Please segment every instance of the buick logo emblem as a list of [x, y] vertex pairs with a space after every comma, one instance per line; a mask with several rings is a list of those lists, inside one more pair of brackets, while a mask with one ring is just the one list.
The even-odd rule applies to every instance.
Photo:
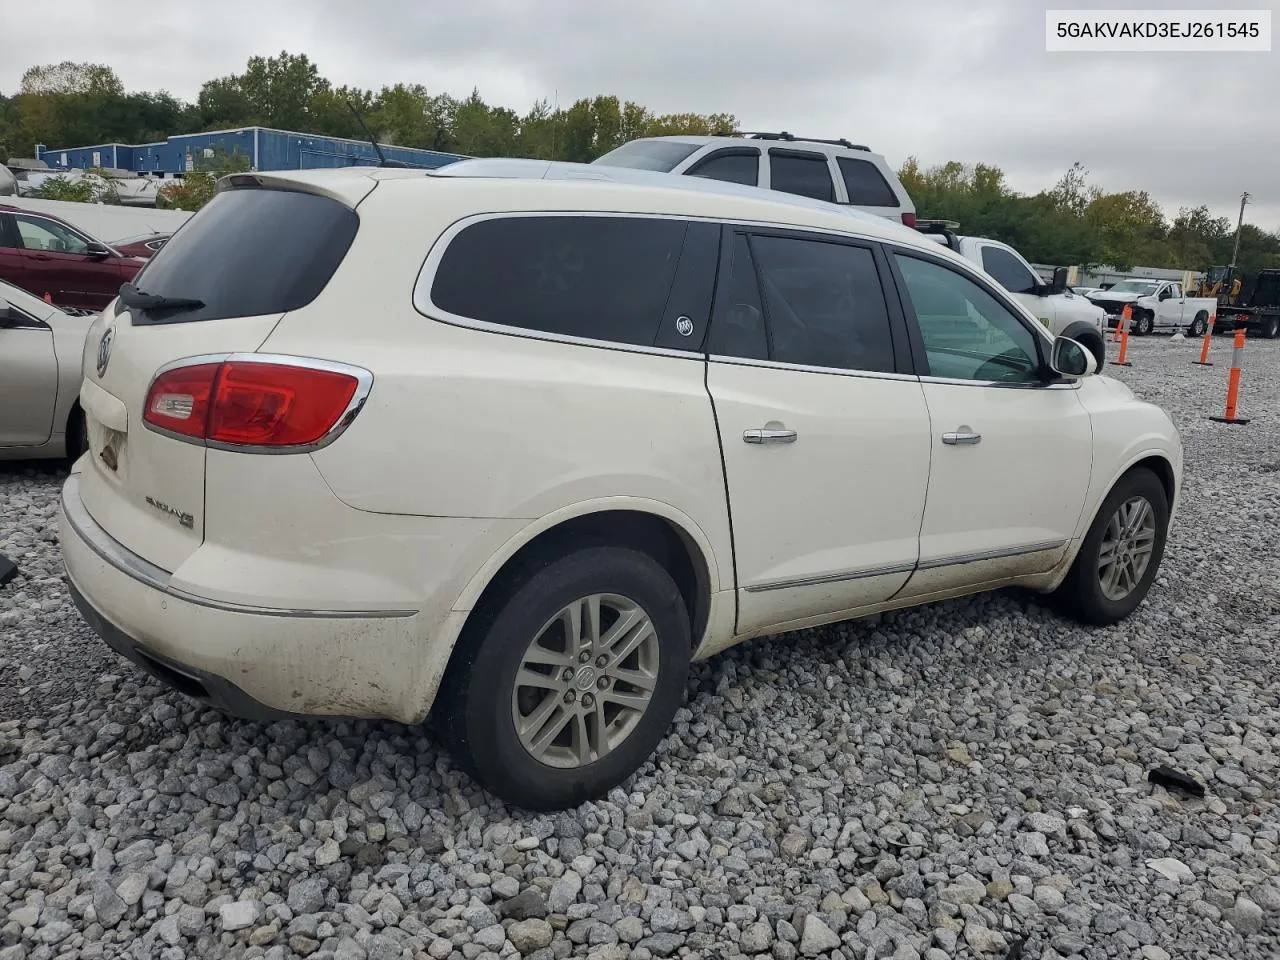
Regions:
[[681, 336], [688, 337], [694, 332], [694, 322], [687, 316], [682, 316], [678, 317], [675, 323], [676, 329]]
[[96, 367], [98, 376], [102, 377], [105, 373], [109, 363], [114, 336], [114, 327], [110, 327], [104, 333], [97, 348]]

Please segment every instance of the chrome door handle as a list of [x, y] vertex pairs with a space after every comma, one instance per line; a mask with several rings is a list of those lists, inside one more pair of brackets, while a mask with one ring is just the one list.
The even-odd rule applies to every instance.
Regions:
[[744, 431], [743, 436], [744, 442], [752, 444], [775, 443], [793, 443], [797, 438], [796, 430], [782, 429], [749, 429]]
[[969, 426], [963, 424], [957, 431], [944, 433], [942, 437], [943, 444], [954, 445], [974, 445], [981, 441], [981, 434], [973, 431]]

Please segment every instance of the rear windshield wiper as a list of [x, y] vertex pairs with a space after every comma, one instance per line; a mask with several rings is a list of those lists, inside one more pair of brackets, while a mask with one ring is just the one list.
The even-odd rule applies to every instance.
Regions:
[[192, 298], [182, 298], [162, 296], [145, 292], [139, 289], [131, 282], [126, 282], [120, 287], [119, 294], [120, 300], [128, 306], [144, 310], [163, 309], [197, 309], [205, 306], [204, 301]]

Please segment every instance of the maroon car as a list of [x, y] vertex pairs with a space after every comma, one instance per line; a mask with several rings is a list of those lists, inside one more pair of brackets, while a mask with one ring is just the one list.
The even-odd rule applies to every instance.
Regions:
[[48, 295], [55, 305], [79, 311], [98, 311], [105, 307], [116, 295], [122, 283], [132, 279], [146, 263], [144, 259], [128, 256], [95, 239], [58, 217], [0, 204], [0, 278], [41, 297]]
[[121, 240], [112, 241], [111, 247], [123, 255], [149, 259], [169, 238], [171, 234], [153, 233], [128, 238]]

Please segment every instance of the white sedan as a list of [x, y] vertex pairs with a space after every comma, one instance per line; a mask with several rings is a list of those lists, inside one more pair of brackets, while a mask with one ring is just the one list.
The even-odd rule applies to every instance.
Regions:
[[81, 378], [82, 347], [92, 317], [74, 316], [7, 282], [0, 281], [0, 459], [79, 457], [86, 445], [84, 418], [78, 401]]

